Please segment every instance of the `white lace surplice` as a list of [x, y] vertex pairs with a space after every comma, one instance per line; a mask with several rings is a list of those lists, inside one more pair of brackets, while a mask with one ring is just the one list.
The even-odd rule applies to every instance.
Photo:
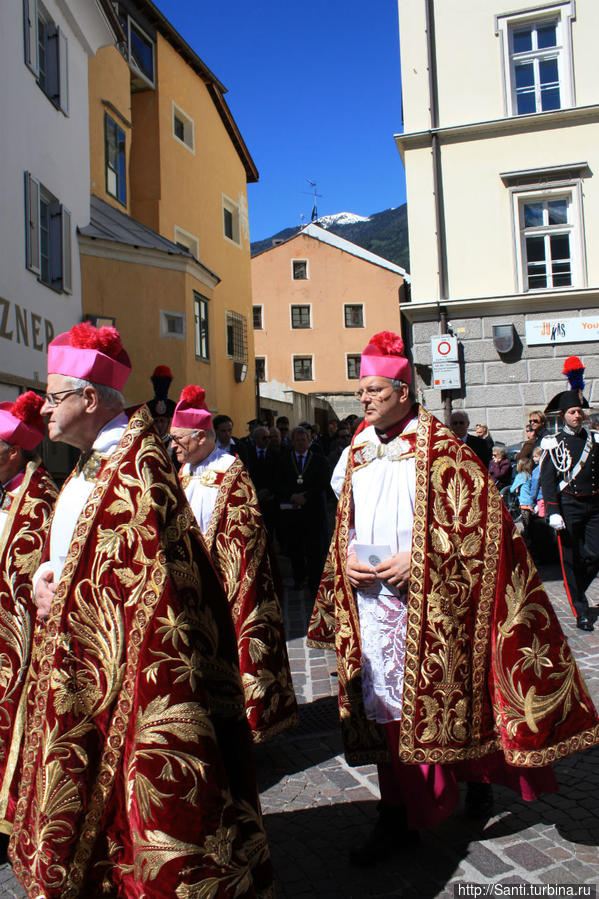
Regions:
[[[407, 618], [407, 594], [395, 595], [393, 589], [378, 581], [373, 590], [357, 591], [362, 647], [362, 684], [367, 717], [382, 723], [401, 719]], [[407, 459], [391, 461], [387, 458], [377, 458], [352, 474], [352, 486], [355, 514], [354, 542], [360, 544], [389, 545], [392, 553], [411, 550], [414, 512], [415, 482], [415, 461], [413, 456]], [[380, 443], [373, 426], [362, 431], [358, 442]], [[413, 430], [411, 421], [406, 430]]]
[[210, 455], [192, 468], [189, 463], [185, 463], [181, 471], [182, 475], [192, 474], [192, 478], [189, 482], [184, 491], [203, 535], [207, 533], [218, 494], [218, 487], [201, 485], [200, 478], [203, 472], [209, 469], [219, 472], [227, 471], [237, 458], [217, 446]]

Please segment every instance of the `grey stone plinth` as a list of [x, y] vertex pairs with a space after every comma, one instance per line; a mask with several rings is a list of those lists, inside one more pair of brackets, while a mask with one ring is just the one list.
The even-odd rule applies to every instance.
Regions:
[[441, 327], [439, 321], [415, 322], [412, 330], [414, 343], [422, 343], [428, 341], [430, 346], [430, 338], [439, 335], [441, 332]]
[[532, 384], [528, 383], [524, 383], [520, 385], [520, 394], [522, 402], [525, 406], [538, 405], [545, 405], [546, 401], [545, 394], [544, 385], [539, 383]]
[[478, 386], [470, 387], [467, 381], [466, 394], [466, 401], [468, 409], [476, 407], [486, 408], [492, 406], [500, 406], [504, 407], [522, 404], [519, 385], [515, 384], [486, 386]]
[[483, 336], [482, 320], [476, 316], [472, 318], [456, 319], [452, 318], [450, 322], [451, 328], [454, 334], [461, 340], [466, 341], [474, 339], [479, 339]]
[[468, 361], [465, 366], [464, 371], [464, 380], [467, 385], [478, 384], [484, 384], [485, 382], [484, 362], [474, 362]]
[[527, 363], [523, 360], [512, 364], [508, 364], [500, 362], [496, 363], [488, 363], [485, 369], [487, 384], [495, 384], [524, 383], [529, 380]]
[[522, 407], [518, 406], [509, 408], [490, 408], [488, 411], [488, 422], [490, 430], [494, 433], [494, 431], [512, 429], [517, 431], [522, 435], [521, 439], [524, 439], [524, 423], [525, 419]]
[[468, 341], [463, 342], [464, 358], [467, 364], [474, 362], [488, 362], [497, 360], [500, 358], [491, 340], [482, 340]]

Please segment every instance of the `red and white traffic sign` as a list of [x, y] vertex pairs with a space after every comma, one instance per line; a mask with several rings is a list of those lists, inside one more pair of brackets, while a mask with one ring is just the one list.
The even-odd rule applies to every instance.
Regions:
[[448, 334], [441, 334], [431, 338], [431, 348], [433, 365], [437, 362], [458, 362], [458, 343], [456, 337]]

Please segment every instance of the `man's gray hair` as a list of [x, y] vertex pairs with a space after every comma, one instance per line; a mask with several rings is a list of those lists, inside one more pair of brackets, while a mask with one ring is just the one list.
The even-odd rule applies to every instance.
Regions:
[[116, 389], [87, 380], [68, 376], [68, 379], [74, 389], [83, 389], [87, 387], [91, 387], [95, 390], [102, 405], [109, 409], [115, 409], [122, 410], [126, 404], [123, 395]]
[[393, 389], [397, 390], [404, 386], [408, 386], [408, 397], [410, 401], [415, 402], [415, 394], [413, 390], [411, 385], [409, 385], [405, 382], [399, 379], [388, 379], [390, 382]]
[[262, 425], [257, 425], [252, 431], [252, 438], [255, 439], [262, 432], [267, 438], [269, 435], [269, 430], [266, 426]]

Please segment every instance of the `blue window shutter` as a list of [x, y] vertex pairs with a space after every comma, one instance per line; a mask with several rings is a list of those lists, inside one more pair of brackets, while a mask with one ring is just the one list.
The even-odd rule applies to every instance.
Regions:
[[62, 209], [62, 288], [65, 293], [72, 293], [72, 261], [71, 238], [71, 212], [63, 206]]
[[49, 226], [49, 284], [55, 291], [62, 291], [63, 287], [63, 267], [62, 262], [63, 258], [62, 239], [62, 209], [60, 205], [57, 201], [52, 201], [50, 205]]
[[59, 32], [57, 27], [53, 24], [47, 26], [46, 51], [46, 82], [45, 91], [50, 100], [58, 107], [60, 107], [60, 85], [59, 62]]
[[38, 19], [37, 0], [23, 0], [23, 17], [24, 39], [24, 57], [26, 65], [32, 70], [36, 77], [38, 76]]
[[37, 275], [41, 274], [40, 249], [39, 211], [40, 189], [40, 183], [27, 171], [25, 177], [25, 236], [26, 258], [26, 267]]
[[68, 45], [66, 36], [60, 28], [57, 28], [58, 36], [57, 50], [58, 52], [58, 62], [57, 66], [58, 76], [59, 102], [60, 109], [67, 115], [69, 114], [69, 90], [68, 67]]

